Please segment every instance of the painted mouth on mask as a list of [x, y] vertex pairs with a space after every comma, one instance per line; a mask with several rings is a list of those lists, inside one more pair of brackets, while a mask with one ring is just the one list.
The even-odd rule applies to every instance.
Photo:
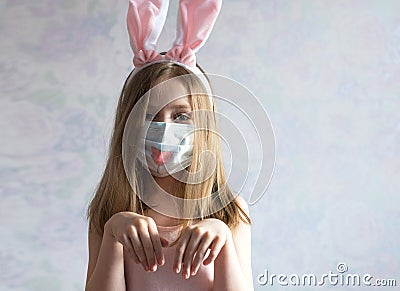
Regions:
[[154, 147], [151, 147], [152, 154], [151, 155], [154, 161], [158, 166], [162, 165], [167, 161], [169, 160], [172, 154], [172, 151], [161, 151], [158, 149]]

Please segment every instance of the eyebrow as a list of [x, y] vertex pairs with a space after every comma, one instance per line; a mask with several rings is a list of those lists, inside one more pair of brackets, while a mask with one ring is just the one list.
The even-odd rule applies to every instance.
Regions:
[[177, 105], [171, 106], [173, 110], [174, 109], [191, 109], [191, 106], [188, 104], [179, 104]]
[[[188, 104], [179, 104], [171, 106], [171, 110], [179, 110], [186, 109], [190, 111], [191, 111], [192, 108], [191, 108], [190, 104], [186, 103]], [[150, 115], [155, 116], [154, 112], [153, 110], [149, 108], [150, 110], [146, 114]], [[167, 108], [170, 105], [166, 105]]]

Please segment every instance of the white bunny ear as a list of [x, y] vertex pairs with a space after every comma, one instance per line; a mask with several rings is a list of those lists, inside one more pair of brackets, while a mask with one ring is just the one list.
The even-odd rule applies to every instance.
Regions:
[[162, 59], [162, 57], [156, 50], [156, 43], [159, 37], [165, 22], [169, 4], [169, 0], [130, 0], [127, 15], [127, 26], [130, 39], [130, 44], [134, 54], [134, 63], [135, 67], [139, 67], [147, 63]]
[[195, 54], [204, 44], [208, 38], [214, 25], [221, 8], [222, 0], [179, 0], [179, 6], [178, 19], [177, 23], [176, 38], [171, 49], [167, 53], [165, 57], [168, 59], [184, 63], [192, 67], [196, 67], [196, 59]]

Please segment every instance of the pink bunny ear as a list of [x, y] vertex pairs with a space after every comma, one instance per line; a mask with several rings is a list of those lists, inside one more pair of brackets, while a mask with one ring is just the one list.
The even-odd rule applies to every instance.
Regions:
[[135, 67], [139, 67], [147, 63], [162, 59], [162, 56], [155, 50], [157, 41], [165, 22], [169, 3], [169, 0], [130, 0], [127, 15], [127, 24], [131, 47], [134, 53], [134, 60], [133, 60]]
[[195, 54], [204, 44], [208, 38], [221, 8], [222, 0], [180, 0], [179, 7], [176, 38], [171, 49], [167, 53], [165, 57], [167, 59], [187, 64], [192, 67], [196, 67], [196, 58]]

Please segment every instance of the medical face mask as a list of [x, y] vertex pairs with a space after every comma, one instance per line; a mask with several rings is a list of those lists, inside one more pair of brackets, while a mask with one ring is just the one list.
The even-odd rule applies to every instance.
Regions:
[[164, 177], [178, 172], [183, 170], [191, 164], [194, 135], [194, 126], [190, 124], [145, 121], [144, 128], [142, 135], [141, 146], [144, 142], [144, 149], [140, 150], [138, 154], [138, 157], [145, 167], [147, 166], [153, 176]]

